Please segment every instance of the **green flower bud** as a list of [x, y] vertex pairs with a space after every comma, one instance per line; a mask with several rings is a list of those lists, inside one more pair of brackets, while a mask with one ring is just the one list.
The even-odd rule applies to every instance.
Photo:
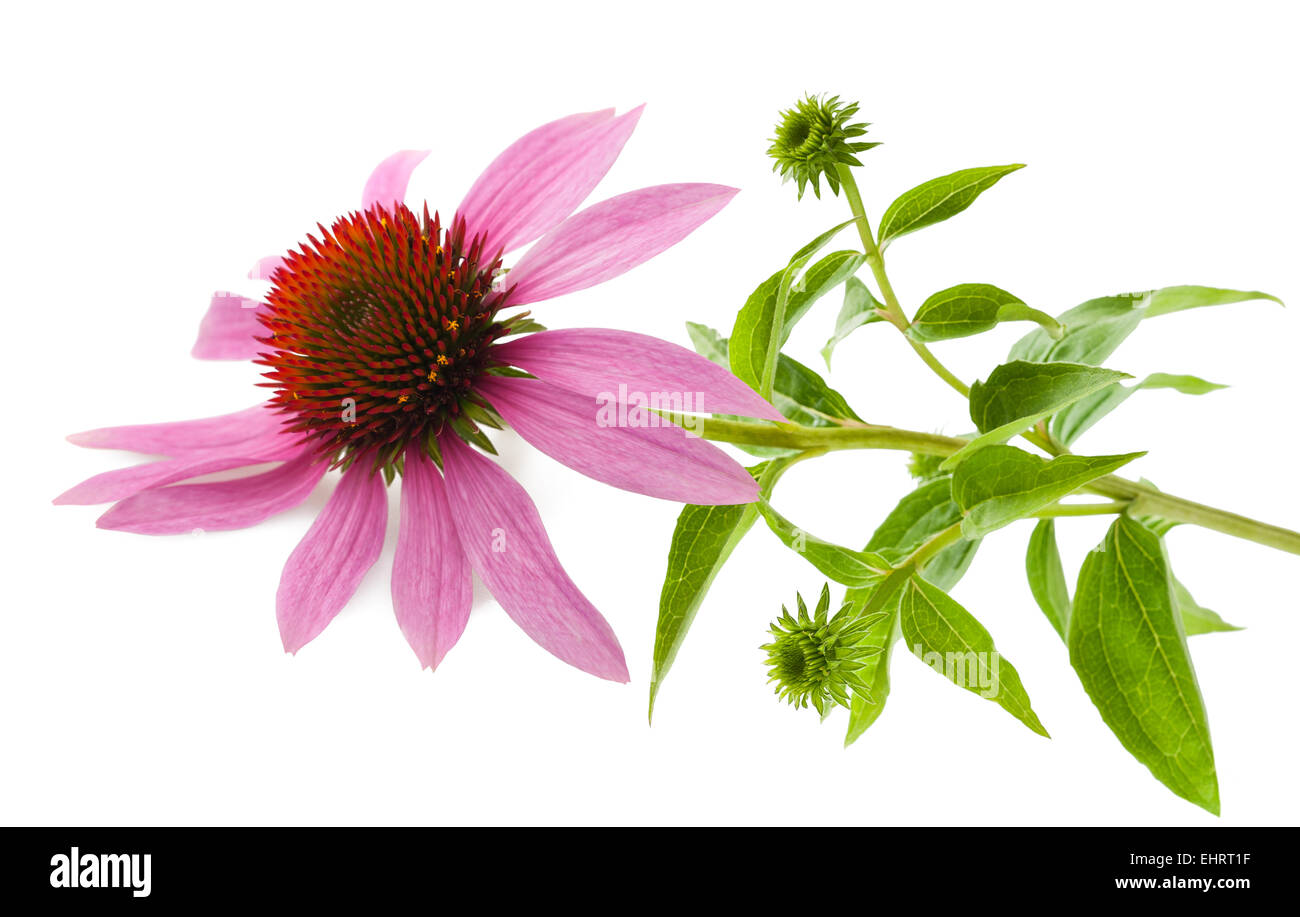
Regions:
[[840, 182], [836, 171], [837, 165], [862, 166], [854, 154], [879, 145], [875, 142], [853, 141], [866, 133], [867, 123], [847, 123], [858, 110], [857, 103], [841, 103], [838, 96], [827, 98], [809, 95], [781, 114], [768, 155], [776, 160], [773, 169], [781, 174], [783, 181], [796, 180], [800, 199], [810, 182], [815, 196], [820, 197], [819, 178], [824, 176], [833, 194], [838, 195]]
[[886, 616], [884, 612], [865, 616], [856, 613], [852, 604], [845, 604], [836, 615], [828, 617], [830, 594], [828, 585], [823, 587], [817, 607], [811, 617], [801, 596], [797, 595], [798, 616], [794, 618], [783, 605], [782, 616], [770, 626], [774, 641], [759, 647], [767, 653], [770, 681], [778, 684], [774, 692], [796, 708], [806, 708], [810, 703], [823, 717], [832, 702], [846, 707], [850, 706], [850, 692], [870, 698], [871, 692], [864, 675], [868, 659], [882, 652], [882, 647], [867, 645], [865, 641], [872, 625]]

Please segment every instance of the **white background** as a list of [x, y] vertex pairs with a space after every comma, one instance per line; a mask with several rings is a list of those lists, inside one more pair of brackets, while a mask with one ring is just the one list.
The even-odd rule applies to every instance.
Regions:
[[[253, 530], [162, 539], [96, 530], [97, 508], [52, 508], [49, 499], [84, 477], [135, 459], [67, 445], [64, 434], [101, 425], [197, 417], [239, 409], [257, 400], [252, 367], [191, 361], [193, 334], [214, 288], [258, 294], [246, 268], [356, 204], [368, 169], [396, 148], [433, 148], [411, 191], [448, 212], [489, 159], [524, 130], [572, 111], [650, 103], [635, 135], [594, 198], [662, 181], [719, 181], [744, 192], [684, 244], [613, 282], [539, 307], [546, 325], [623, 327], [685, 343], [685, 320], [728, 327], [745, 295], [802, 243], [847, 214], [842, 199], [796, 201], [763, 154], [777, 110], [808, 90], [859, 98], [877, 140], [859, 180], [874, 217], [903, 189], [959, 167], [1028, 162], [959, 217], [893, 245], [890, 272], [907, 306], [957, 281], [993, 282], [1054, 313], [1096, 295], [1181, 283], [1264, 289], [1297, 304], [1294, 21], [1286, 5], [1090, 4], [1071, 14], [1052, 4], [838, 4], [219, 4], [202, 11], [175, 5], [26, 5], [8, 14], [3, 41], [4, 463], [4, 610], [0, 625], [0, 819], [7, 823], [414, 823], [1251, 824], [1295, 821], [1297, 558], [1185, 527], [1169, 535], [1174, 566], [1199, 600], [1248, 630], [1192, 640], [1218, 758], [1224, 815], [1219, 821], [1169, 793], [1108, 734], [1023, 582], [1024, 522], [991, 536], [955, 595], [985, 623], [1022, 675], [1051, 742], [899, 652], [887, 713], [855, 747], [842, 750], [843, 713], [825, 725], [774, 700], [757, 649], [780, 605], [823, 581], [764, 530], [755, 530], [718, 579], [646, 726], [646, 691], [659, 588], [677, 506], [608, 489], [501, 435], [503, 462], [533, 493], [567, 569], [618, 630], [633, 683], [607, 684], [562, 665], [530, 642], [480, 588], [467, 633], [435, 675], [420, 669], [393, 621], [388, 587], [396, 511], [386, 552], [341, 616], [296, 658], [282, 654], [272, 603], [281, 565], [330, 491]], [[1234, 387], [1202, 398], [1143, 392], [1079, 444], [1093, 453], [1151, 450], [1132, 470], [1179, 494], [1300, 528], [1294, 473], [1297, 310], [1257, 302], [1160, 318], [1137, 332], [1110, 363], [1130, 373], [1192, 372]], [[890, 327], [863, 328], [839, 350], [832, 379], [868, 420], [957, 433], [968, 429], [960, 400], [922, 367]], [[844, 453], [794, 470], [775, 499], [802, 526], [838, 542], [861, 543], [909, 485], [900, 453]], [[967, 381], [987, 373], [1023, 329], [935, 347]], [[793, 335], [790, 352], [814, 366], [838, 309], [837, 294], [818, 305]], [[1105, 519], [1061, 524], [1069, 574], [1101, 535]]]

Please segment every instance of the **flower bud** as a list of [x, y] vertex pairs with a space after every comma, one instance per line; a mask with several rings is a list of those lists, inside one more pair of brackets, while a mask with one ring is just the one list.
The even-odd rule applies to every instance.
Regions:
[[866, 133], [868, 123], [847, 123], [858, 110], [858, 103], [840, 103], [838, 96], [827, 98], [809, 95], [781, 115], [768, 154], [776, 161], [772, 170], [781, 173], [783, 181], [796, 180], [800, 199], [809, 183], [816, 196], [820, 197], [819, 178], [824, 177], [833, 194], [838, 195], [840, 181], [836, 170], [838, 165], [862, 166], [854, 154], [880, 145], [876, 142], [854, 141]]
[[828, 616], [830, 601], [829, 586], [824, 586], [814, 613], [810, 616], [802, 597], [797, 595], [798, 616], [792, 616], [783, 605], [781, 617], [770, 626], [774, 641], [759, 647], [767, 653], [770, 681], [778, 684], [774, 692], [796, 708], [805, 708], [810, 704], [824, 717], [831, 702], [850, 707], [850, 692], [870, 698], [871, 694], [865, 675], [868, 660], [884, 650], [881, 646], [867, 645], [866, 640], [871, 626], [886, 616], [883, 612], [866, 616], [859, 614], [852, 603], [846, 604], [833, 616]]

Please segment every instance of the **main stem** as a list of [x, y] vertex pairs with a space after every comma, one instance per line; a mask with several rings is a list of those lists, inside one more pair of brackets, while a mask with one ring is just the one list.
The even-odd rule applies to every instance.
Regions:
[[[886, 449], [946, 457], [962, 448], [967, 442], [958, 438], [891, 427], [864, 424], [818, 427], [709, 419], [694, 428], [705, 439], [736, 444], [758, 445], [801, 450]], [[1189, 500], [1113, 475], [1108, 475], [1091, 482], [1081, 490], [1129, 503], [1135, 511], [1158, 516], [1173, 522], [1193, 524], [1300, 556], [1300, 533]]]

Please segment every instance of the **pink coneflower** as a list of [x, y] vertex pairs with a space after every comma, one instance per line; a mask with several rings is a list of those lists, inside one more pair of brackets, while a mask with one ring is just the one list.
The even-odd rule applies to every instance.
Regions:
[[[234, 414], [197, 420], [99, 429], [69, 437], [74, 444], [167, 456], [161, 460], [97, 475], [56, 498], [56, 504], [115, 503], [98, 521], [99, 527], [154, 535], [248, 527], [302, 502], [331, 467], [343, 470], [336, 490], [286, 563], [275, 601], [285, 650], [295, 652], [319, 634], [346, 603], [382, 550], [387, 517], [386, 483], [402, 479], [400, 523], [391, 590], [399, 625], [423, 666], [436, 666], [461, 635], [471, 608], [471, 569], [526, 633], [558, 658], [602, 678], [627, 681], [623, 653], [609, 625], [562, 570], [535, 506], [520, 485], [482, 452], [492, 447], [481, 427], [509, 426], [544, 453], [597, 480], [650, 496], [699, 504], [730, 504], [754, 501], [757, 486], [746, 470], [708, 442], [663, 423], [613, 426], [598, 421], [597, 401], [613, 393], [691, 393], [699, 410], [781, 420], [775, 410], [729, 372], [685, 349], [638, 333], [595, 329], [537, 331], [526, 313], [504, 311], [586, 288], [621, 274], [678, 242], [729, 202], [735, 189], [709, 184], [669, 184], [634, 190], [573, 213], [617, 159], [641, 112], [615, 117], [611, 110], [569, 116], [534, 130], [503, 151], [476, 181], [449, 224], [402, 203], [411, 173], [427, 154], [404, 150], [381, 162], [364, 186], [362, 212], [347, 215], [288, 255], [260, 260], [250, 275], [273, 284], [264, 303], [218, 292], [203, 320], [193, 354], [209, 359], [251, 359], [267, 368], [270, 400]], [[274, 462], [276, 467], [229, 480], [178, 484], [201, 475]], [[501, 257], [535, 240], [531, 248], [506, 272]]]

